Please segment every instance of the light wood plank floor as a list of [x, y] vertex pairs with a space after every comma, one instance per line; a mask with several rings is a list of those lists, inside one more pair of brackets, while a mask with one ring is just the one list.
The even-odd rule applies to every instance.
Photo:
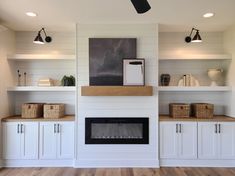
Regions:
[[0, 169], [0, 176], [235, 176], [235, 168], [171, 168], [151, 169], [143, 169], [141, 168], [129, 169], [85, 169], [65, 168], [2, 168], [4, 169]]

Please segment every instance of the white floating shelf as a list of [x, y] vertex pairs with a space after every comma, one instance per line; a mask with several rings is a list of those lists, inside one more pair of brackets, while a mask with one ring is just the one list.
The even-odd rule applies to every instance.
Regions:
[[57, 54], [59, 55], [53, 54], [17, 54], [13, 55], [9, 55], [6, 57], [10, 60], [75, 60], [76, 58], [76, 56], [74, 55], [63, 55]]
[[160, 55], [159, 58], [160, 61], [174, 60], [178, 61], [176, 60], [231, 60], [232, 58], [232, 56], [228, 54], [203, 54], [201, 55]]
[[6, 90], [9, 91], [15, 92], [20, 91], [26, 91], [24, 92], [28, 91], [37, 92], [35, 91], [41, 92], [39, 91], [46, 92], [71, 92], [76, 91], [76, 87], [74, 86], [64, 86], [66, 87], [60, 86], [45, 87], [33, 86], [18, 86], [16, 87], [10, 87]]
[[158, 91], [163, 92], [163, 91], [168, 92], [191, 92], [189, 91], [194, 92], [192, 91], [197, 92], [219, 92], [226, 91], [230, 91], [233, 89], [229, 86], [217, 86], [213, 87], [209, 86], [190, 87], [174, 86], [159, 86], [158, 89]]

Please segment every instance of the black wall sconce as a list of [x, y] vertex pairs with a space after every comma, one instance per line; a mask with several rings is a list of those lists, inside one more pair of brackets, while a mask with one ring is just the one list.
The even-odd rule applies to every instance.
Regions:
[[[202, 42], [201, 35], [200, 37], [199, 30], [198, 29], [192, 28], [191, 32], [189, 36], [185, 37], [185, 42], [189, 43], [192, 42]], [[193, 38], [192, 40], [191, 36], [194, 30], [195, 32], [196, 30], [196, 33], [194, 37]]]
[[41, 28], [43, 29], [39, 30], [37, 35], [33, 42], [33, 43], [38, 44], [44, 44], [44, 41], [42, 37], [41, 38], [41, 33], [43, 30], [43, 32], [45, 36], [45, 40], [48, 44], [49, 43], [53, 40], [52, 39], [50, 36], [47, 36], [44, 28]]
[[131, 0], [131, 1], [137, 12], [137, 13], [141, 14], [146, 12], [151, 9], [151, 7], [148, 2], [147, 0]]

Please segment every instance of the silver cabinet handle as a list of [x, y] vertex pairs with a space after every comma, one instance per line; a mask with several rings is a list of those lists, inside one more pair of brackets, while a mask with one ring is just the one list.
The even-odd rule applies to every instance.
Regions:
[[20, 127], [20, 133], [23, 133], [23, 124], [21, 124]]
[[180, 133], [182, 133], [182, 124], [179, 124], [180, 128], [179, 134]]
[[217, 132], [221, 133], [221, 124], [217, 125], [219, 126], [219, 131]]
[[176, 124], [176, 133], [178, 133], [178, 124]]
[[60, 126], [61, 125], [57, 124], [57, 133], [60, 133]]
[[17, 133], [20, 133], [20, 129], [18, 128], [20, 128], [20, 124], [17, 124]]
[[215, 133], [217, 133], [217, 124], [215, 124]]
[[56, 133], [56, 124], [54, 124], [54, 133]]

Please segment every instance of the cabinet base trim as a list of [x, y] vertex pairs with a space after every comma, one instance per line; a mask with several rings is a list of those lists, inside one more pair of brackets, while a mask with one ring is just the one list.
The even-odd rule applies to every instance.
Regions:
[[74, 165], [74, 160], [3, 160], [2, 162], [2, 166], [5, 167], [73, 167]]
[[131, 160], [124, 159], [116, 160], [95, 160], [89, 159], [91, 160], [82, 159], [78, 159], [80, 160], [75, 160], [75, 164], [74, 167], [77, 168], [114, 168], [123, 168], [134, 167], [132, 168], [139, 167], [157, 168], [159, 168], [159, 160], [150, 160], [139, 159]]
[[161, 159], [160, 162], [160, 167], [235, 167], [235, 160], [188, 160], [166, 159]]

